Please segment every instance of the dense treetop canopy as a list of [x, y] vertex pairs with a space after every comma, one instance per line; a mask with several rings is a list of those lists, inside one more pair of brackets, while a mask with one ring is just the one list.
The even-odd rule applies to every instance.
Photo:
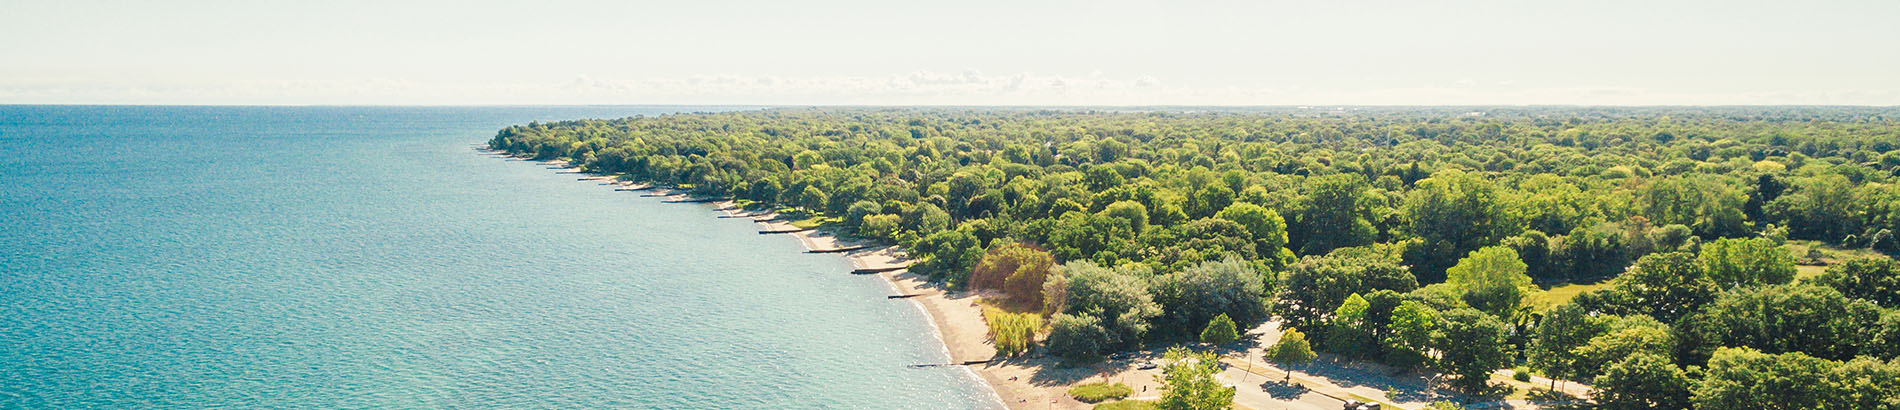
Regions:
[[[1481, 391], [1491, 370], [1521, 363], [1550, 376], [1597, 382], [1602, 405], [1674, 408], [1722, 404], [1740, 391], [1725, 384], [1781, 359], [1741, 360], [1725, 349], [1851, 364], [1843, 369], [1892, 370], [1900, 317], [1894, 310], [1894, 262], [1884, 257], [1849, 262], [1799, 284], [1788, 240], [1900, 253], [1900, 109], [1860, 107], [1396, 107], [1178, 108], [1159, 109], [859, 108], [781, 109], [536, 123], [503, 128], [489, 147], [541, 159], [564, 159], [588, 170], [828, 219], [839, 231], [900, 244], [919, 259], [912, 269], [952, 285], [995, 289], [1049, 317], [1046, 347], [1065, 359], [1086, 360], [1152, 342], [1192, 340], [1230, 319], [1242, 331], [1272, 317], [1310, 332], [1314, 346], [1350, 358], [1441, 370], [1461, 389]], [[1551, 283], [1608, 282], [1557, 307], [1535, 312], [1524, 302]]]

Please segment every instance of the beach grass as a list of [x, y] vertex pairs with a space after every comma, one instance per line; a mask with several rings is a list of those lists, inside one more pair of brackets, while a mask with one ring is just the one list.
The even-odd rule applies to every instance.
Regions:
[[985, 307], [983, 313], [993, 344], [998, 352], [1005, 355], [1014, 355], [1027, 351], [1028, 347], [1034, 342], [1035, 336], [1042, 326], [1041, 316], [1031, 313], [1012, 313], [992, 307]]
[[1120, 383], [1095, 382], [1077, 385], [1066, 391], [1070, 396], [1080, 401], [1091, 403], [1102, 402], [1108, 400], [1125, 398], [1133, 393], [1133, 389], [1128, 385]]

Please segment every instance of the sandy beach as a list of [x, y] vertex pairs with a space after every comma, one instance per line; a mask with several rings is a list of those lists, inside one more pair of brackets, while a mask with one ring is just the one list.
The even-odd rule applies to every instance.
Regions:
[[[798, 240], [807, 251], [828, 251], [861, 246], [866, 248], [838, 253], [858, 269], [897, 269], [873, 274], [887, 281], [895, 295], [910, 295], [904, 299], [916, 304], [929, 318], [950, 359], [945, 365], [964, 367], [991, 389], [1000, 403], [1010, 408], [1063, 409], [1088, 409], [1093, 405], [1075, 400], [1067, 395], [1067, 389], [1077, 383], [1108, 380], [1129, 384], [1137, 392], [1130, 398], [1153, 399], [1160, 391], [1151, 371], [1141, 371], [1126, 367], [1100, 366], [1080, 368], [1059, 368], [1051, 358], [999, 358], [989, 341], [978, 295], [971, 292], [950, 292], [903, 268], [912, 262], [900, 247], [841, 238], [822, 230], [802, 230], [772, 212], [757, 212], [739, 208], [733, 201], [722, 200], [692, 204], [708, 206], [731, 218], [749, 218], [766, 231], [795, 231], [784, 234]], [[669, 201], [688, 201], [694, 199], [683, 191], [655, 187], [595, 174], [577, 179], [612, 186], [619, 189], [640, 191], [640, 196]], [[563, 160], [534, 161], [558, 169], [563, 173], [578, 173]], [[511, 159], [532, 161], [527, 158], [505, 156], [495, 151], [481, 150], [486, 153]]]

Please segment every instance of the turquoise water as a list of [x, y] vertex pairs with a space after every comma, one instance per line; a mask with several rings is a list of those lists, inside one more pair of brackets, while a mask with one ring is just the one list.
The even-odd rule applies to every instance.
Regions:
[[947, 360], [925, 317], [910, 302], [884, 300], [892, 291], [877, 278], [846, 275], [847, 263], [834, 255], [808, 255], [789, 237], [760, 235], [744, 220], [720, 219], [706, 206], [663, 203], [549, 171], [542, 165], [478, 155], [470, 149], [504, 125], [529, 121], [665, 113], [691, 107], [346, 108], [0, 106], [0, 305], [0, 409], [121, 408], [971, 408], [996, 406], [993, 396], [962, 368], [907, 368]]

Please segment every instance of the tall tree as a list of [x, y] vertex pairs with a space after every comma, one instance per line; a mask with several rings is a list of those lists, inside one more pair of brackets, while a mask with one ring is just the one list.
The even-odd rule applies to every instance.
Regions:
[[1256, 255], [1267, 256], [1277, 255], [1287, 245], [1286, 221], [1275, 211], [1249, 203], [1242, 202], [1233, 204], [1217, 213], [1215, 217], [1235, 222], [1245, 227], [1251, 234], [1256, 245]]
[[1424, 240], [1416, 246], [1407, 250], [1406, 254], [1415, 274], [1424, 282], [1436, 282], [1453, 263], [1456, 256], [1466, 254], [1498, 239], [1507, 228], [1496, 207], [1498, 203], [1495, 184], [1481, 175], [1453, 170], [1447, 170], [1435, 174], [1430, 178], [1420, 181], [1406, 199], [1404, 211], [1409, 222], [1408, 233]]
[[1766, 238], [1746, 239], [1721, 239], [1702, 245], [1698, 258], [1707, 276], [1723, 288], [1762, 284], [1773, 285], [1787, 283], [1793, 279], [1795, 274], [1794, 259], [1787, 249]]
[[1162, 313], [1161, 306], [1153, 301], [1148, 281], [1139, 273], [1120, 268], [1114, 269], [1103, 268], [1087, 261], [1077, 261], [1065, 264], [1062, 269], [1067, 285], [1066, 297], [1068, 302], [1062, 311], [1070, 314], [1085, 315], [1101, 319], [1100, 325], [1105, 329], [1106, 335], [1100, 342], [1107, 347], [1115, 349], [1135, 348], [1151, 328], [1151, 321]]
[[1192, 331], [1218, 315], [1225, 314], [1241, 325], [1251, 325], [1266, 318], [1266, 290], [1259, 272], [1237, 260], [1229, 259], [1216, 262], [1206, 262], [1179, 272], [1155, 277], [1153, 288], [1157, 301], [1163, 307], [1162, 326], [1178, 334], [1192, 335]]
[[1219, 357], [1210, 352], [1195, 353], [1179, 347], [1169, 350], [1165, 355], [1168, 364], [1163, 367], [1163, 374], [1157, 377], [1163, 384], [1164, 391], [1157, 407], [1167, 410], [1224, 410], [1232, 407], [1235, 391], [1223, 385], [1214, 379], [1219, 370]]
[[1594, 380], [1592, 397], [1601, 410], [1677, 410], [1690, 408], [1690, 380], [1683, 370], [1670, 361], [1666, 356], [1650, 353], [1637, 353], [1621, 359], [1608, 366], [1604, 372]]
[[1308, 256], [1289, 268], [1278, 281], [1276, 307], [1286, 326], [1311, 328], [1322, 323], [1349, 296], [1356, 293], [1367, 294], [1380, 289], [1406, 293], [1418, 287], [1417, 282], [1407, 270], [1385, 254], [1364, 248], [1342, 248], [1323, 256]]
[[1442, 329], [1437, 339], [1436, 348], [1441, 354], [1438, 364], [1454, 377], [1453, 385], [1468, 393], [1481, 393], [1488, 389], [1489, 375], [1495, 370], [1509, 366], [1512, 356], [1507, 340], [1509, 329], [1504, 323], [1489, 315], [1473, 309], [1466, 308], [1444, 312]]
[[1266, 359], [1287, 369], [1286, 378], [1290, 380], [1292, 366], [1311, 363], [1317, 356], [1305, 334], [1294, 328], [1286, 328], [1279, 341], [1267, 349], [1264, 355]]
[[1368, 211], [1359, 201], [1367, 187], [1362, 177], [1352, 174], [1335, 174], [1310, 178], [1303, 186], [1306, 192], [1298, 223], [1300, 227], [1300, 254], [1309, 255], [1324, 254], [1338, 248], [1366, 245], [1373, 242], [1377, 233], [1370, 221]]
[[1473, 251], [1447, 271], [1447, 282], [1463, 290], [1465, 302], [1473, 307], [1501, 318], [1508, 318], [1519, 306], [1526, 290], [1531, 287], [1531, 279], [1526, 273], [1526, 264], [1520, 260], [1516, 252], [1509, 248], [1498, 246], [1492, 246]]
[[1402, 302], [1394, 309], [1388, 335], [1383, 341], [1383, 345], [1388, 353], [1386, 362], [1405, 368], [1429, 365], [1431, 360], [1430, 353], [1434, 345], [1433, 336], [1438, 329], [1439, 315], [1437, 310], [1420, 302], [1408, 300]]
[[1825, 273], [1815, 279], [1818, 283], [1834, 288], [1847, 297], [1868, 300], [1886, 308], [1900, 308], [1900, 261], [1884, 257], [1869, 257], [1854, 259], [1828, 268]]

